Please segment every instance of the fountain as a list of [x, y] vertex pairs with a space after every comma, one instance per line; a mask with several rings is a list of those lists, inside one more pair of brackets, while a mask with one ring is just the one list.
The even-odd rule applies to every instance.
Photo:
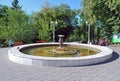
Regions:
[[[45, 51], [51, 52], [49, 53], [56, 55], [54, 56], [58, 56], [59, 54], [59, 56], [70, 55], [74, 55], [76, 53], [77, 55], [77, 50], [76, 50], [71, 47], [73, 49], [70, 49], [70, 46], [66, 45], [63, 46], [64, 41], [63, 40], [64, 35], [58, 35], [59, 39], [59, 46], [54, 47], [54, 49], [47, 50]], [[69, 46], [69, 50], [68, 48]], [[54, 45], [53, 44], [53, 46], [54, 46]]]
[[63, 35], [58, 35], [59, 39], [59, 47], [56, 49], [62, 51], [64, 50], [63, 43], [63, 38], [61, 38], [65, 36]]
[[[54, 67], [61, 66], [78, 66], [94, 64], [102, 62], [107, 60], [111, 58], [112, 56], [112, 52], [113, 52], [110, 48], [101, 46], [85, 44], [73, 43], [64, 43], [63, 40], [64, 35], [58, 35], [59, 39], [59, 43], [41, 43], [29, 44], [18, 46], [13, 47], [9, 49], [8, 54], [10, 60], [16, 63], [28, 65], [39, 66], [50, 66]], [[79, 52], [79, 48], [82, 48], [87, 49], [86, 53], [89, 52], [88, 54], [84, 56], [84, 55], [81, 54], [84, 52], [80, 51]], [[93, 53], [92, 56], [90, 52], [91, 50], [94, 51], [92, 50], [96, 51], [94, 55]], [[27, 50], [30, 49], [29, 51]], [[30, 50], [35, 50], [33, 51]], [[32, 54], [33, 52], [33, 56]], [[43, 50], [44, 49], [46, 50]], [[37, 55], [34, 55], [35, 54]]]

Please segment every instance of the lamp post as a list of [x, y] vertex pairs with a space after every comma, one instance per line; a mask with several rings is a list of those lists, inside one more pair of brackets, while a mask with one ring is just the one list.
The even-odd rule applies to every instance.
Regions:
[[56, 21], [51, 21], [51, 23], [53, 26], [53, 42], [55, 42], [55, 26], [56, 26], [58, 22]]
[[90, 41], [90, 25], [93, 23], [91, 22], [86, 21], [86, 23], [88, 26], [88, 44], [92, 43]]

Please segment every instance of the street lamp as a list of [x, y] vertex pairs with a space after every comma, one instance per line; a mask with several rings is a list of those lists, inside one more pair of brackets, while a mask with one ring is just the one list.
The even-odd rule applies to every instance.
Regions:
[[53, 26], [53, 42], [55, 42], [55, 26], [56, 26], [58, 22], [56, 21], [51, 21], [51, 23]]
[[92, 43], [90, 41], [90, 25], [93, 23], [91, 22], [86, 21], [86, 23], [88, 26], [88, 44]]

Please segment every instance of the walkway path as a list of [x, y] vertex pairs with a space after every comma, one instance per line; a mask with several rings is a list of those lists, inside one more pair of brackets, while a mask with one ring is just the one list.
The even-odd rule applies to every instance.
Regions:
[[120, 46], [118, 47], [109, 47], [112, 48], [115, 52], [113, 54], [113, 58], [110, 59], [110, 60], [100, 64], [92, 65], [88, 66], [72, 67], [39, 67], [23, 65], [17, 64], [10, 61], [9, 60], [7, 54], [8, 48], [0, 48], [0, 81], [120, 81], [120, 60], [119, 56], [120, 52]]

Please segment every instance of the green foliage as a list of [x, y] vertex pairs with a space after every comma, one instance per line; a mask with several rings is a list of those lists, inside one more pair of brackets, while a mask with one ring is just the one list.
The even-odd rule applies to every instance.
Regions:
[[40, 39], [45, 40], [52, 41], [53, 37], [53, 30], [55, 26], [55, 37], [56, 41], [58, 40], [58, 36], [57, 35], [61, 34], [65, 35], [65, 40], [70, 41], [76, 41], [81, 40], [85, 42], [87, 42], [88, 38], [88, 24], [86, 24], [86, 21], [88, 21], [90, 26], [90, 37], [91, 42], [93, 42], [101, 37], [107, 38], [110, 40], [111, 40], [112, 34], [120, 33], [120, 1], [118, 0], [83, 0], [82, 5], [83, 3], [83, 9], [79, 10], [72, 10], [69, 5], [65, 4], [62, 4], [58, 6], [50, 6], [52, 5], [48, 2], [45, 2], [45, 3], [40, 11], [35, 13], [30, 16], [26, 15], [26, 13], [21, 9], [23, 8], [19, 5], [19, 1], [17, 0], [13, 0], [12, 5], [12, 7], [9, 7], [4, 5], [0, 5], [0, 38], [3, 38], [7, 40], [13, 39], [16, 41], [24, 41], [25, 43], [29, 43], [36, 39]]
[[[43, 39], [45, 40], [52, 41], [53, 31], [53, 27], [55, 27], [56, 39], [58, 34], [62, 34], [66, 36], [68, 36], [64, 38], [67, 38], [72, 32], [66, 33], [67, 32], [66, 30], [68, 26], [72, 29], [72, 24], [71, 24], [73, 19], [76, 15], [77, 14], [76, 11], [72, 10], [71, 10], [69, 6], [65, 4], [61, 4], [60, 6], [53, 6], [53, 8], [50, 4], [46, 3], [45, 3], [41, 10], [41, 12], [40, 10], [37, 14], [36, 12], [36, 21], [34, 21], [38, 23], [35, 25], [39, 25], [40, 27], [38, 34], [39, 34], [39, 39]], [[54, 23], [51, 23], [52, 22]]]
[[22, 7], [18, 5], [20, 4], [17, 4], [20, 2], [18, 0], [14, 0], [12, 3], [12, 7], [13, 5], [12, 9], [17, 10], [21, 10]]
[[98, 30], [100, 27], [100, 30], [94, 31], [99, 33], [97, 36], [100, 34], [101, 34], [102, 37], [105, 37], [111, 40], [112, 34], [115, 33], [119, 33], [120, 31], [120, 25], [119, 27], [120, 23], [120, 13], [119, 15], [120, 11], [120, 1], [118, 0], [91, 0], [87, 1], [89, 0], [84, 0], [83, 3], [83, 10], [82, 14], [84, 19], [90, 22], [93, 22], [95, 27], [97, 27]]
[[[0, 33], [1, 37], [7, 40], [7, 41], [11, 39], [13, 39], [15, 41], [24, 41], [26, 43], [32, 42], [33, 39], [36, 39], [37, 33], [37, 28], [33, 26], [32, 22], [30, 23], [28, 19], [28, 17], [25, 13], [25, 12], [21, 10], [22, 11], [17, 11], [13, 9], [9, 8], [9, 10], [8, 8], [5, 14], [7, 14], [7, 15], [0, 18], [0, 31], [1, 29]], [[3, 6], [2, 10], [4, 8]]]
[[[0, 8], [0, 31], [1, 29], [0, 34], [1, 34], [0, 36], [8, 41], [8, 40], [13, 39], [15, 41], [24, 41], [26, 43], [32, 42], [32, 40], [39, 39], [45, 40], [52, 41], [53, 35], [53, 27], [55, 27], [56, 40], [58, 40], [58, 36], [56, 35], [61, 34], [65, 35], [65, 38], [69, 37], [72, 32], [73, 32], [73, 28], [72, 24], [73, 20], [78, 12], [78, 11], [70, 9], [70, 7], [69, 6], [65, 4], [61, 4], [60, 6], [50, 6], [50, 5], [47, 1], [44, 5], [40, 11], [35, 14], [34, 14], [31, 16], [27, 16], [26, 14], [21, 8], [18, 3], [20, 2], [18, 0], [14, 0], [12, 3], [12, 7], [8, 7], [2, 6]], [[58, 23], [55, 23], [56, 22]]]
[[1, 5], [0, 8], [0, 38], [2, 38], [2, 33], [4, 33], [4, 31], [1, 31], [7, 26], [8, 18], [8, 14], [7, 13], [8, 7], [6, 6]]

